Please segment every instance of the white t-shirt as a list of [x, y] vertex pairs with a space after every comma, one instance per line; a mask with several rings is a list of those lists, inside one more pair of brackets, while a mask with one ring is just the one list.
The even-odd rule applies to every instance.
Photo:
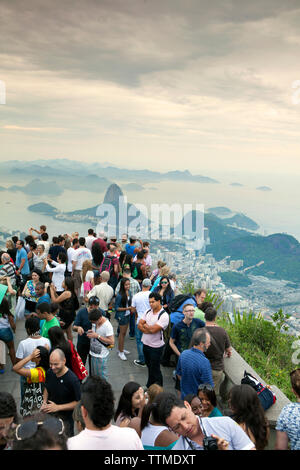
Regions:
[[141, 440], [134, 429], [126, 427], [122, 428], [114, 425], [111, 425], [108, 429], [96, 431], [87, 429], [85, 429], [77, 435], [68, 439], [67, 444], [68, 450], [144, 450]]
[[91, 235], [88, 235], [86, 238], [85, 236], [86, 246], [89, 250], [91, 250], [93, 242], [97, 239], [97, 238]]
[[[109, 349], [103, 345], [101, 344], [99, 340], [95, 338], [91, 338], [90, 345], [90, 355], [95, 357], [102, 358], [102, 359], [108, 356], [109, 354]], [[93, 331], [96, 331], [96, 333], [102, 337], [114, 336], [113, 328], [110, 322], [106, 319], [104, 323], [98, 328], [95, 330], [95, 326], [93, 324], [92, 327]]]
[[163, 328], [156, 333], [149, 334], [143, 333], [141, 340], [144, 345], [155, 348], [161, 347], [165, 344], [163, 337], [163, 330], [166, 329], [169, 323], [169, 315], [165, 312], [161, 315], [159, 321], [158, 318], [161, 311], [156, 314], [153, 314], [152, 310], [149, 312], [144, 314], [141, 319], [146, 321], [147, 325], [152, 326], [156, 324], [160, 325]]
[[55, 286], [57, 292], [61, 292], [65, 290], [62, 286], [62, 282], [64, 281], [66, 268], [66, 264], [64, 263], [59, 263], [55, 261], [51, 261], [51, 264], [54, 264], [55, 266], [56, 267], [52, 268], [47, 264], [46, 266], [46, 270], [53, 273], [52, 280]]
[[[234, 420], [229, 417], [222, 417], [202, 418], [202, 422], [206, 435], [209, 436], [212, 434], [216, 435], [224, 439], [229, 442], [228, 450], [249, 450], [253, 448], [254, 444], [247, 435], [242, 429]], [[190, 441], [195, 450], [204, 450], [201, 446], [195, 442], [188, 439], [184, 439], [182, 435], [172, 449], [173, 450], [190, 450], [191, 448], [188, 441]]]
[[67, 251], [68, 261], [67, 266], [67, 270], [70, 272], [72, 272], [73, 267], [72, 263], [73, 259], [73, 257], [76, 251], [77, 250], [72, 247], [69, 247]]
[[79, 247], [75, 252], [73, 256], [73, 261], [77, 261], [77, 263], [75, 267], [75, 270], [82, 270], [82, 265], [85, 260], [92, 259], [91, 251], [88, 248], [84, 247]]
[[146, 291], [143, 291], [139, 292], [133, 296], [132, 301], [132, 306], [136, 308], [137, 312], [137, 316], [138, 315], [136, 324], [138, 324], [140, 320], [143, 316], [145, 312], [149, 310], [150, 308], [149, 300], [150, 290]]
[[[24, 340], [21, 341], [18, 346], [16, 353], [16, 358], [19, 359], [23, 359], [31, 354], [37, 347], [38, 346], [44, 346], [44, 347], [48, 346], [50, 352], [51, 344], [49, 339], [44, 337], [38, 338], [29, 337]], [[33, 362], [31, 361], [24, 365], [24, 368], [28, 368], [28, 369], [37, 367], [35, 366], [37, 365]]]

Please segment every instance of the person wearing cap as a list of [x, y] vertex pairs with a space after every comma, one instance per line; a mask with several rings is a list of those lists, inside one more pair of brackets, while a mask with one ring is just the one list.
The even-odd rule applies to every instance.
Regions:
[[[125, 249], [126, 253], [132, 256], [133, 256], [141, 249], [136, 245], [137, 239], [137, 237], [133, 235], [129, 237], [129, 244], [128, 242], [125, 246]], [[143, 244], [142, 240], [138, 240], [142, 248]]]
[[137, 348], [138, 356], [138, 360], [134, 360], [134, 365], [142, 367], [146, 367], [145, 359], [143, 352], [143, 344], [141, 338], [143, 334], [138, 328], [138, 324], [141, 318], [143, 317], [144, 313], [150, 309], [149, 299], [151, 284], [152, 286], [150, 279], [147, 278], [142, 281], [142, 290], [134, 295], [132, 301], [132, 306], [135, 310], [136, 320], [136, 332], [135, 332]]
[[100, 301], [97, 296], [91, 296], [88, 301], [87, 306], [80, 309], [77, 313], [73, 326], [73, 331], [78, 333], [77, 341], [77, 345], [76, 349], [81, 358], [84, 365], [85, 365], [90, 349], [90, 339], [87, 335], [87, 332], [92, 329], [92, 324], [89, 319], [89, 312], [95, 309], [98, 309]]

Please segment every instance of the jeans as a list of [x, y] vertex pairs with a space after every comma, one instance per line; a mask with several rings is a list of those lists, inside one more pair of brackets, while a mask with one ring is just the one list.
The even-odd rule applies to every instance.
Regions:
[[143, 351], [145, 359], [146, 364], [148, 369], [148, 380], [146, 385], [148, 389], [152, 384], [156, 383], [161, 386], [163, 386], [163, 377], [160, 368], [160, 362], [162, 354], [163, 354], [164, 346], [157, 348], [150, 347], [144, 344], [143, 347]]
[[145, 363], [145, 360], [143, 352], [143, 344], [141, 341], [141, 340], [143, 333], [138, 328], [136, 324], [135, 333], [136, 341], [138, 356], [138, 360], [143, 363]]
[[135, 315], [133, 314], [130, 315], [129, 326], [129, 336], [133, 338], [134, 337], [136, 336], [136, 328]]

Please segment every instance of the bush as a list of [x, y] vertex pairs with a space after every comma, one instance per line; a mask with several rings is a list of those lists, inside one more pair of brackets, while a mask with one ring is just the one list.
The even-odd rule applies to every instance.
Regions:
[[229, 335], [232, 345], [236, 350], [255, 371], [264, 379], [267, 384], [276, 385], [290, 400], [294, 401], [295, 397], [291, 390], [289, 372], [295, 368], [295, 364], [292, 361], [293, 350], [292, 345], [296, 338], [295, 336], [287, 335], [281, 331], [286, 326], [285, 321], [287, 317], [280, 311], [273, 315], [273, 323], [266, 320], [260, 314], [255, 316], [252, 312], [242, 315], [238, 312], [233, 313], [235, 314], [232, 322], [228, 314], [224, 313], [218, 320], [218, 324], [226, 329]]

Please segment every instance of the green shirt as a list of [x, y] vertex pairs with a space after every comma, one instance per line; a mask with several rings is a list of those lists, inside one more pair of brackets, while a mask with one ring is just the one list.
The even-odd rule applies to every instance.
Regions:
[[57, 318], [55, 316], [53, 319], [49, 321], [45, 321], [43, 324], [41, 331], [41, 336], [46, 337], [44, 338], [49, 338], [48, 336], [48, 332], [51, 327], [58, 326], [60, 327], [60, 324]]
[[204, 312], [198, 308], [196, 307], [195, 309], [194, 318], [200, 319], [201, 320], [205, 322]]

